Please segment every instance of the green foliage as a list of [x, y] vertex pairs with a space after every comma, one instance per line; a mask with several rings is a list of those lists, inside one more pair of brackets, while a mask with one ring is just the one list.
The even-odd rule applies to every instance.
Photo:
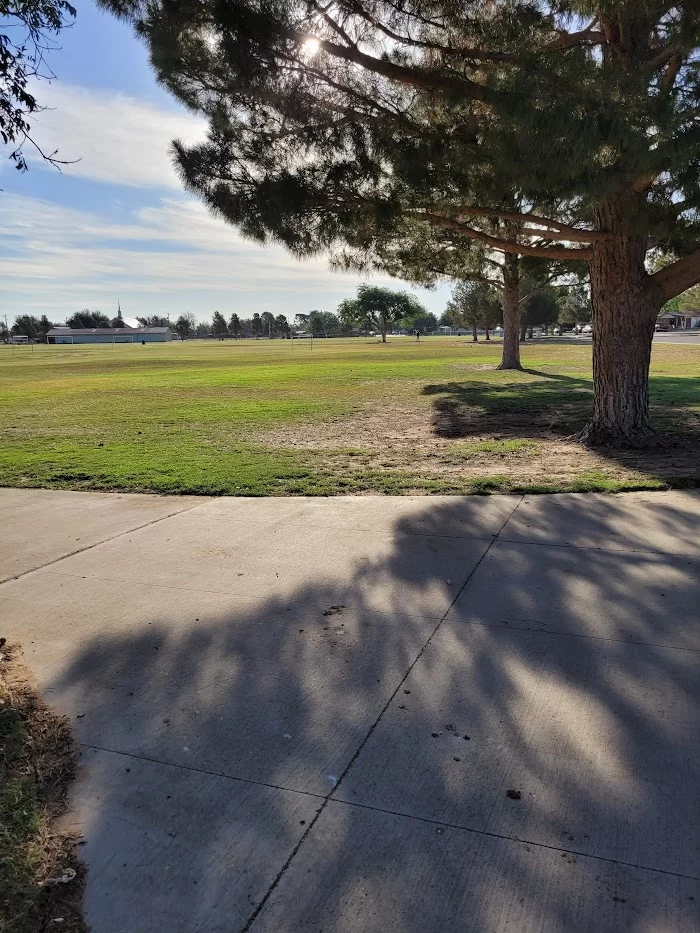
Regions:
[[216, 311], [213, 315], [212, 324], [212, 332], [215, 337], [222, 339], [228, 336], [228, 326], [224, 317], [220, 312]]
[[251, 329], [253, 336], [258, 337], [263, 334], [263, 323], [259, 313], [254, 313], [252, 319], [250, 323]]
[[327, 335], [339, 333], [341, 329], [341, 325], [338, 316], [332, 313], [315, 310], [309, 314], [306, 322], [306, 326], [309, 332], [315, 335]]
[[[601, 201], [649, 176], [652, 180], [635, 220], [679, 255], [698, 246], [700, 131], [696, 118], [700, 79], [692, 62], [700, 42], [700, 25], [694, 2], [637, 4], [617, 0], [595, 7], [597, 28], [582, 31], [580, 21], [591, 14], [590, 4], [501, 0], [468, 6], [420, 0], [408, 6], [360, 1], [321, 14], [315, 5], [283, 3], [261, 6], [252, 0], [238, 0], [233, 6], [207, 0], [195, 6], [187, 0], [102, 0], [102, 4], [131, 20], [150, 47], [159, 79], [190, 108], [201, 112], [210, 122], [209, 139], [194, 146], [174, 145], [185, 184], [250, 238], [281, 241], [298, 255], [325, 248], [363, 252], [405, 234], [400, 226], [410, 220], [470, 238], [474, 232], [529, 244], [534, 238], [518, 232], [524, 223], [502, 216], [504, 211], [535, 211], [560, 222], [590, 226]], [[542, 248], [565, 238], [541, 231]], [[560, 249], [557, 255], [576, 259], [576, 245]], [[309, 47], [308, 35], [319, 37], [320, 48]]]
[[498, 295], [494, 288], [486, 284], [478, 282], [467, 281], [459, 283], [454, 287], [451, 299], [441, 320], [456, 328], [472, 328], [474, 340], [478, 340], [477, 333], [478, 329], [492, 329], [498, 322], [501, 311]]
[[169, 320], [167, 316], [159, 315], [154, 314], [154, 315], [138, 317], [137, 318], [141, 325], [147, 327], [165, 327], [169, 326]]
[[77, 11], [67, 0], [4, 0], [0, 5], [2, 24], [0, 35], [0, 137], [4, 144], [14, 147], [9, 156], [18, 171], [26, 171], [28, 166], [22, 147], [27, 140], [33, 145], [41, 157], [58, 164], [56, 153], [44, 154], [31, 139], [29, 118], [42, 109], [35, 96], [37, 79], [49, 79], [55, 77], [46, 64], [46, 52], [55, 47], [53, 37], [72, 23]]
[[182, 338], [187, 338], [193, 335], [196, 325], [196, 320], [194, 315], [191, 311], [181, 315], [180, 315], [175, 323], [174, 328], [175, 332]]
[[400, 326], [404, 329], [412, 333], [416, 331], [423, 335], [435, 332], [438, 326], [438, 319], [432, 312], [416, 311], [407, 315], [399, 321]]
[[385, 342], [388, 328], [406, 318], [427, 314], [426, 310], [416, 298], [408, 293], [395, 291], [377, 286], [362, 285], [357, 288], [356, 298], [344, 300], [339, 306], [338, 315], [341, 323], [348, 327], [355, 325], [364, 329], [377, 329]]
[[32, 340], [45, 340], [47, 332], [52, 329], [55, 325], [43, 314], [40, 319], [32, 315], [21, 315], [16, 318], [14, 323], [11, 328], [12, 334], [20, 334], [28, 336]]
[[275, 333], [280, 336], [286, 338], [291, 336], [291, 331], [286, 315], [280, 314], [275, 319]]
[[231, 316], [228, 326], [228, 331], [231, 336], [237, 339], [242, 335], [242, 325], [239, 316], [234, 312]]
[[523, 310], [523, 322], [528, 328], [535, 327], [547, 328], [558, 321], [560, 310], [556, 292], [551, 288], [543, 288], [534, 292], [525, 300]]
[[592, 309], [589, 295], [585, 286], [578, 285], [571, 287], [559, 289], [558, 304], [558, 321], [562, 326], [569, 327], [590, 323], [592, 316]]
[[[77, 312], [66, 320], [66, 326], [73, 328], [106, 328], [110, 327], [110, 319], [100, 311], [91, 311], [85, 308], [83, 311]], [[142, 318], [137, 319], [143, 322]]]
[[682, 312], [695, 311], [700, 311], [700, 285], [696, 285], [684, 292], [680, 296], [679, 308]]

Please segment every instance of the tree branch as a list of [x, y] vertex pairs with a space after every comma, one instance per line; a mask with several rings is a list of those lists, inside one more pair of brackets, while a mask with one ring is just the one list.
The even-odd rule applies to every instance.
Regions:
[[575, 259], [589, 261], [593, 254], [592, 249], [587, 248], [547, 247], [521, 244], [515, 241], [503, 239], [491, 236], [450, 218], [426, 211], [409, 211], [408, 213], [420, 218], [426, 219], [437, 226], [457, 231], [470, 238], [484, 243], [501, 252], [519, 255], [529, 255], [546, 259], [559, 259], [566, 260]]
[[446, 75], [411, 67], [368, 55], [355, 47], [348, 47], [308, 34], [292, 31], [288, 34], [296, 42], [301, 44], [312, 38], [319, 43], [319, 48], [331, 56], [357, 65], [372, 73], [377, 74], [402, 84], [427, 90], [435, 90], [466, 95], [470, 98], [486, 102], [489, 96], [486, 88], [466, 78], [455, 75]]
[[[532, 223], [539, 224], [561, 234], [560, 238], [584, 242], [594, 242], [610, 239], [610, 234], [598, 231], [584, 230], [531, 213], [509, 212], [496, 209], [479, 207], [471, 206], [461, 206], [459, 216], [476, 216], [491, 217], [516, 222], [528, 221]], [[531, 235], [546, 237], [548, 232], [543, 231], [532, 231]]]
[[649, 278], [652, 283], [661, 289], [665, 302], [700, 282], [700, 249], [695, 252], [683, 258], [660, 270]]
[[586, 29], [573, 33], [567, 33], [542, 48], [539, 52], [548, 52], [564, 50], [582, 44], [601, 44], [607, 40], [603, 32], [590, 29]]

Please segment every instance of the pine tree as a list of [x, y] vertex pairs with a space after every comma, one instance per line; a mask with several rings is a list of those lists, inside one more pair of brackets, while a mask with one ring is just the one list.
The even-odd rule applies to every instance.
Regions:
[[[413, 0], [342, 0], [330, 7], [284, 0], [262, 7], [254, 0], [221, 3], [210, 0], [102, 0], [120, 15], [130, 17], [149, 44], [159, 79], [186, 104], [209, 118], [209, 139], [196, 146], [174, 145], [184, 183], [249, 238], [282, 242], [297, 255], [371, 247], [377, 237], [387, 238], [405, 218], [473, 240], [505, 255], [588, 263], [595, 333], [593, 352], [594, 415], [583, 437], [589, 442], [638, 445], [654, 441], [648, 410], [648, 372], [655, 319], [661, 304], [700, 281], [700, 123], [698, 119], [700, 22], [695, 0], [542, 0], [494, 0], [484, 3]], [[676, 258], [653, 275], [644, 267], [648, 251], [659, 248]]]
[[228, 327], [224, 317], [219, 310], [213, 313], [212, 324], [212, 332], [214, 336], [222, 340], [228, 335]]
[[241, 321], [237, 313], [232, 313], [228, 326], [228, 331], [231, 336], [238, 340], [241, 335], [242, 331]]

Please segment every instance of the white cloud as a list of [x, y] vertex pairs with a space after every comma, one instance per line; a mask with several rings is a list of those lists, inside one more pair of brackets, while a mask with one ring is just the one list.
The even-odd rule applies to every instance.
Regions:
[[[57, 320], [81, 307], [97, 307], [108, 312], [119, 297], [126, 314], [170, 313], [175, 315], [191, 309], [201, 318], [209, 318], [214, 310], [237, 311], [245, 316], [267, 310], [292, 316], [316, 307], [330, 311], [360, 283], [361, 277], [330, 272], [323, 257], [300, 262], [280, 247], [261, 247], [242, 239], [234, 229], [209, 214], [199, 202], [183, 197], [164, 198], [154, 205], [136, 210], [124, 223], [117, 223], [92, 212], [63, 207], [51, 202], [14, 195], [3, 195], [4, 225], [0, 232], [0, 275], [4, 284], [0, 307], [3, 314], [44, 313]], [[445, 293], [441, 290], [432, 294], [423, 292], [421, 298], [436, 312], [444, 308]], [[398, 288], [398, 282], [384, 277], [375, 279]]]
[[[203, 137], [205, 126], [204, 121], [181, 110], [167, 111], [111, 90], [92, 90], [59, 82], [48, 85], [42, 84], [41, 101], [48, 109], [34, 117], [33, 136], [46, 154], [58, 150], [57, 158], [75, 162], [62, 167], [65, 174], [108, 183], [142, 187], [181, 187], [170, 156], [170, 144], [175, 137], [191, 143]], [[36, 167], [43, 165], [41, 158], [28, 144], [25, 151]]]

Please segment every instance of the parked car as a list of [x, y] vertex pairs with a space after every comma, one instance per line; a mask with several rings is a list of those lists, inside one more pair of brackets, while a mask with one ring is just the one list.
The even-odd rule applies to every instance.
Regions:
[[582, 333], [587, 335], [591, 335], [593, 332], [593, 328], [591, 324], [587, 324], [582, 327], [581, 332]]
[[670, 330], [670, 327], [668, 323], [664, 321], [657, 321], [655, 325], [655, 332], [666, 332]]

